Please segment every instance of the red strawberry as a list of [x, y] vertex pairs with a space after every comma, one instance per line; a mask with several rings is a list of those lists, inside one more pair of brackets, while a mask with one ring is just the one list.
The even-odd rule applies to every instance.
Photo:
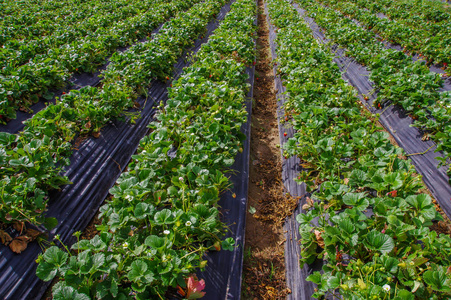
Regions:
[[216, 250], [216, 251], [220, 251], [221, 250], [221, 246], [220, 241], [219, 243], [218, 241], [214, 243], [213, 246]]
[[393, 191], [387, 193], [386, 195], [390, 195], [392, 197], [396, 197], [397, 195], [397, 190], [393, 190]]
[[287, 135], [287, 133], [285, 131], [284, 134], [285, 138]]

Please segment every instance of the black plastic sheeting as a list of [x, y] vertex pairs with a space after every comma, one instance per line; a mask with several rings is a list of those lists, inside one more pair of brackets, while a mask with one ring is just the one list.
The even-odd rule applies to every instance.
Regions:
[[[422, 175], [424, 182], [447, 216], [451, 218], [451, 188], [446, 166], [437, 169], [439, 163], [436, 157], [443, 156], [440, 152], [434, 152], [436, 148], [436, 144], [432, 141], [422, 141], [423, 134], [417, 127], [410, 127], [413, 122], [412, 118], [407, 115], [403, 109], [398, 106], [394, 105], [377, 109], [372, 105], [377, 96], [377, 91], [370, 96], [368, 101], [364, 101], [364, 96], [370, 94], [374, 89], [373, 83], [368, 79], [369, 71], [350, 57], [345, 57], [343, 49], [335, 49], [335, 57], [334, 61], [339, 66], [344, 78], [357, 89], [360, 98], [363, 103], [371, 113], [380, 114], [379, 121], [386, 130], [404, 150], [414, 165], [418, 173]], [[325, 44], [327, 40], [313, 19], [304, 16], [305, 20], [310, 24], [316, 38]], [[296, 4], [294, 6], [302, 16], [305, 12]], [[445, 84], [444, 89], [447, 90], [450, 86]], [[428, 151], [421, 155], [414, 155], [420, 153]], [[393, 45], [389, 45], [386, 47], [393, 47]]]
[[[230, 178], [233, 185], [232, 189], [221, 196], [221, 200], [218, 203], [221, 208], [222, 217], [221, 219], [227, 226], [229, 230], [226, 236], [234, 238], [236, 246], [233, 251], [222, 251], [209, 253], [206, 257], [208, 263], [205, 271], [198, 274], [199, 278], [203, 278], [206, 282], [206, 286], [205, 290], [206, 294], [205, 299], [240, 299], [241, 293], [243, 258], [244, 253], [245, 227], [246, 223], [245, 221], [248, 196], [250, 141], [250, 133], [251, 131], [250, 122], [252, 107], [253, 88], [255, 67], [247, 69], [246, 73], [249, 75], [249, 81], [251, 87], [246, 105], [246, 109], [248, 114], [247, 122], [242, 125], [241, 131], [247, 136], [243, 146], [243, 152], [238, 154], [234, 163], [230, 168], [235, 172]], [[232, 197], [235, 192], [236, 198]]]
[[[311, 282], [306, 281], [306, 278], [315, 271], [320, 271], [321, 264], [313, 265], [305, 265], [302, 269], [299, 263], [300, 255], [300, 245], [297, 243], [300, 239], [299, 230], [299, 224], [296, 220], [296, 216], [302, 212], [302, 205], [305, 204], [306, 189], [304, 183], [300, 184], [296, 183], [294, 179], [302, 170], [300, 163], [300, 159], [296, 156], [289, 157], [285, 160], [281, 147], [282, 165], [282, 180], [285, 189], [292, 197], [299, 198], [298, 205], [292, 215], [285, 220], [284, 229], [286, 233], [285, 252], [285, 262], [287, 286], [292, 292], [287, 297], [288, 300], [295, 299], [310, 299], [316, 287], [316, 285]], [[279, 128], [279, 133], [280, 145], [286, 143], [288, 139], [294, 135], [294, 131], [292, 127], [286, 127], [283, 125], [284, 115], [283, 105], [285, 102], [285, 94], [286, 90], [281, 79], [277, 74], [277, 66], [273, 66], [273, 73], [274, 75], [278, 110], [277, 113]], [[270, 22], [267, 8], [265, 2], [265, 12], [269, 29], [269, 39], [272, 59], [275, 60], [277, 56], [275, 51], [276, 47], [275, 42], [276, 37], [275, 28]], [[286, 137], [283, 133], [287, 133]]]
[[[234, 238], [236, 246], [233, 251], [222, 251], [209, 253], [205, 258], [208, 262], [206, 270], [198, 273], [199, 278], [206, 278], [205, 299], [240, 299], [241, 295], [242, 275], [245, 236], [246, 212], [248, 198], [249, 176], [251, 120], [254, 79], [255, 78], [255, 66], [246, 68], [246, 72], [249, 76], [248, 82], [250, 85], [250, 89], [247, 95], [248, 100], [246, 103], [247, 119], [246, 123], [242, 125], [241, 129], [242, 133], [246, 135], [246, 139], [243, 144], [243, 152], [237, 154], [234, 164], [230, 167], [233, 171], [230, 179], [234, 187], [222, 195], [218, 203], [221, 208], [222, 217], [221, 219], [227, 226], [229, 230], [226, 236]], [[257, 24], [257, 18], [255, 18], [255, 24]]]
[[[66, 174], [73, 183], [64, 187], [60, 190], [50, 194], [47, 217], [56, 217], [59, 221], [59, 225], [49, 233], [51, 237], [59, 233], [63, 242], [69, 246], [77, 240], [71, 235], [77, 231], [82, 231], [89, 223], [108, 194], [108, 192], [129, 162], [131, 155], [135, 152], [140, 140], [145, 136], [148, 130], [147, 125], [153, 118], [155, 111], [154, 104], [167, 99], [167, 88], [170, 83], [162, 83], [156, 80], [151, 83], [148, 99], [138, 99], [143, 108], [140, 110], [141, 116], [134, 125], [128, 122], [114, 121], [103, 128], [99, 138], [90, 138], [82, 143], [78, 149], [71, 157], [71, 165], [67, 167]], [[37, 265], [35, 261], [38, 255], [42, 252], [38, 244], [34, 242], [29, 244], [27, 249], [20, 255], [14, 253], [7, 247], [0, 245], [0, 299], [40, 299], [51, 283], [41, 281], [35, 274]], [[194, 46], [179, 59], [174, 72], [174, 78], [178, 78], [183, 68], [189, 64], [186, 54], [195, 53], [218, 26], [218, 20], [222, 20], [233, 2], [233, 0], [222, 8], [216, 19], [210, 22], [207, 26], [208, 30], [203, 39], [197, 40]], [[225, 210], [230, 208], [230, 212], [224, 212], [224, 216], [233, 215], [237, 205], [230, 202], [224, 203]], [[247, 186], [241, 178], [236, 177], [237, 195], [243, 194], [239, 188], [241, 182], [243, 191]], [[224, 259], [220, 257], [212, 257], [212, 262], [221, 265]], [[233, 264], [239, 260], [239, 248], [234, 253]], [[247, 159], [244, 157], [236, 163], [244, 163]], [[247, 176], [246, 172], [236, 176]], [[235, 274], [230, 274], [231, 282]], [[228, 265], [232, 262], [226, 260]], [[237, 196], [238, 201], [242, 199]]]

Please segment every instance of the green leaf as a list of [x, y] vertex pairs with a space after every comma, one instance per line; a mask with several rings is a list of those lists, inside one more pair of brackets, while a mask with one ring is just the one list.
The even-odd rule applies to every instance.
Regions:
[[443, 267], [441, 266], [437, 266], [435, 270], [429, 270], [424, 273], [423, 278], [426, 283], [434, 290], [438, 291], [447, 292], [451, 291], [450, 287], [451, 283], [449, 279], [448, 279]]
[[49, 92], [46, 92], [43, 96], [43, 98], [49, 101], [53, 99], [54, 95], [54, 93], [47, 91]]
[[131, 265], [131, 269], [127, 276], [128, 276], [129, 280], [135, 282], [143, 276], [145, 276], [146, 272], [148, 268], [147, 264], [144, 261], [140, 260], [134, 260]]
[[343, 231], [350, 235], [354, 232], [355, 228], [354, 224], [353, 223], [350, 219], [342, 219], [344, 220], [340, 220], [340, 221], [338, 224], [339, 228]]
[[224, 161], [224, 165], [227, 166], [232, 166], [235, 160], [233, 159], [235, 158], [230, 158], [222, 160]]
[[144, 292], [146, 288], [146, 284], [134, 283], [133, 283], [131, 287], [132, 287], [133, 291], [140, 293]]
[[421, 210], [432, 204], [432, 200], [430, 196], [426, 194], [421, 194], [419, 195], [412, 195], [406, 198], [405, 201], [416, 209], [419, 210]]
[[161, 127], [157, 134], [156, 133], [155, 139], [163, 140], [167, 138], [168, 134], [168, 132], [167, 128]]
[[137, 204], [134, 211], [134, 214], [137, 219], [142, 219], [146, 218], [150, 211], [149, 206], [149, 204], [142, 202], [141, 202]]
[[384, 254], [389, 252], [393, 250], [394, 246], [394, 242], [392, 238], [389, 236], [378, 231], [373, 230], [369, 233], [368, 234], [366, 238], [366, 245], [369, 249], [379, 251]]
[[57, 272], [57, 267], [44, 261], [41, 261], [38, 266], [36, 271], [36, 275], [42, 280], [45, 281], [49, 281], [53, 279], [56, 276]]
[[146, 238], [145, 243], [146, 245], [155, 249], [158, 249], [164, 247], [165, 243], [165, 239], [154, 235], [153, 235]]
[[92, 259], [91, 256], [91, 251], [89, 250], [85, 251], [84, 251], [78, 254], [77, 258], [78, 260], [78, 264], [80, 267], [80, 273], [83, 274], [87, 274], [90, 272], [93, 265]]
[[219, 129], [219, 124], [217, 123], [212, 123], [209, 127], [209, 131], [214, 134], [217, 134], [218, 133], [220, 128]]
[[93, 265], [90, 273], [92, 273], [98, 270], [104, 265], [105, 261], [105, 254], [103, 253], [97, 253], [92, 256]]
[[108, 235], [112, 235], [109, 233], [101, 233], [101, 236], [97, 235], [92, 239], [90, 241], [91, 247], [93, 250], [102, 251], [107, 249], [108, 245], [107, 243], [109, 239]]
[[321, 278], [321, 273], [317, 271], [316, 270], [313, 274], [309, 275], [306, 279], [306, 281], [308, 281], [312, 282], [316, 284], [320, 284], [321, 282], [322, 276]]
[[79, 241], [73, 244], [71, 248], [73, 250], [86, 250], [91, 248], [91, 245], [90, 240], [79, 240]]
[[398, 291], [397, 296], [393, 299], [396, 300], [413, 300], [415, 299], [414, 295], [410, 292], [404, 289], [402, 289]]
[[49, 218], [45, 218], [44, 225], [46, 229], [51, 230], [55, 228], [58, 224], [58, 220], [56, 218], [52, 217], [47, 217]]
[[155, 223], [158, 225], [160, 225], [171, 224], [175, 222], [174, 216], [173, 218], [172, 213], [169, 209], [162, 209], [162, 210], [156, 213], [154, 217]]
[[367, 174], [363, 171], [359, 169], [356, 169], [352, 171], [349, 180], [350, 178], [350, 183], [354, 185], [363, 186], [367, 178]]
[[399, 188], [402, 186], [403, 182], [401, 174], [398, 172], [392, 172], [394, 173], [390, 173], [384, 176], [384, 181], [385, 183], [390, 185], [390, 187], [394, 190]]
[[7, 146], [8, 145], [12, 142], [14, 142], [16, 138], [16, 135], [11, 134], [6, 132], [0, 132], [0, 144]]
[[118, 286], [116, 281], [113, 277], [113, 280], [111, 280], [111, 285], [110, 290], [111, 294], [115, 297], [117, 297], [118, 291]]
[[369, 205], [369, 201], [365, 198], [365, 193], [346, 193], [343, 197], [343, 202], [347, 205], [353, 206], [357, 209], [361, 211], [365, 210], [368, 206]]
[[[420, 281], [415, 280], [413, 283], [412, 293], [413, 292], [415, 293], [422, 284]], [[408, 268], [411, 270], [412, 270], [412, 268]], [[413, 271], [410, 273], [414, 273]]]
[[80, 293], [70, 286], [67, 286], [65, 282], [59, 282], [54, 286], [53, 291], [53, 300], [90, 300], [90, 297], [83, 293]]
[[235, 240], [233, 238], [229, 237], [230, 238], [226, 238], [223, 242], [222, 240], [222, 249], [225, 250], [233, 251], [235, 246], [234, 247], [235, 243]]
[[63, 265], [67, 263], [66, 262], [68, 258], [68, 253], [65, 252], [60, 249], [56, 246], [51, 246], [53, 247], [48, 248], [44, 254], [43, 255], [44, 260], [48, 263], [58, 267]]
[[340, 284], [340, 282], [339, 278], [335, 276], [332, 276], [327, 279], [327, 284], [329, 288], [329, 289], [333, 289], [337, 288]]
[[106, 297], [109, 293], [110, 281], [109, 279], [103, 281], [98, 284], [97, 285], [95, 291], [96, 289], [96, 298], [98, 299], [102, 299]]
[[397, 272], [398, 268], [398, 260], [392, 257], [388, 256], [381, 256], [381, 260], [383, 264], [386, 271], [390, 273], [394, 274]]
[[171, 186], [167, 189], [167, 193], [171, 196], [176, 196], [178, 195], [178, 191], [176, 187], [172, 186]]
[[427, 258], [421, 257], [420, 257], [413, 259], [414, 265], [415, 266], [420, 266], [430, 260]]

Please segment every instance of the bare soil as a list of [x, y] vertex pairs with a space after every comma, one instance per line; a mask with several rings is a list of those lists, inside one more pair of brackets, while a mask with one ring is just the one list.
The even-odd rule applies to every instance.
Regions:
[[280, 149], [278, 148], [279, 140], [279, 135], [277, 119], [277, 107], [272, 68], [272, 61], [269, 46], [269, 33], [263, 6], [263, 1], [259, 0], [258, 30], [257, 49], [256, 79], [254, 83], [254, 99], [252, 116], [250, 176], [248, 199], [248, 209], [246, 219], [245, 247], [242, 295], [243, 299], [285, 299], [290, 292], [286, 285], [285, 270], [284, 247], [285, 238], [283, 228], [283, 221], [293, 210], [296, 204], [296, 200], [285, 194], [281, 174], [282, 170]]

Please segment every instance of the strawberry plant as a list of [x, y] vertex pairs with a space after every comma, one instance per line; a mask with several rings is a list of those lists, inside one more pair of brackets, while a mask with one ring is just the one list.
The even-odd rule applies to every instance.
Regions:
[[[0, 220], [5, 223], [16, 221], [24, 221], [36, 224], [41, 223], [47, 202], [47, 191], [68, 183], [67, 179], [60, 176], [61, 169], [70, 163], [68, 159], [71, 154], [71, 144], [76, 134], [98, 133], [108, 120], [121, 116], [124, 110], [133, 106], [138, 93], [142, 93], [148, 86], [148, 82], [162, 73], [167, 76], [173, 72], [173, 65], [185, 46], [190, 45], [197, 36], [204, 31], [208, 20], [217, 13], [224, 2], [212, 0], [193, 6], [187, 13], [181, 13], [167, 24], [155, 38], [143, 45], [139, 44], [123, 55], [129, 57], [136, 56], [134, 60], [138, 65], [151, 60], [154, 52], [147, 52], [146, 56], [136, 54], [135, 48], [144, 49], [148, 47], [158, 53], [166, 53], [170, 58], [171, 66], [159, 66], [161, 56], [155, 55], [156, 59], [152, 65], [153, 71], [149, 73], [137, 70], [128, 76], [134, 81], [106, 81], [101, 88], [87, 87], [64, 94], [55, 105], [50, 105], [25, 122], [25, 131], [7, 138], [7, 141], [16, 139], [22, 143], [7, 143], [0, 145], [5, 153], [14, 153], [14, 157], [4, 159], [5, 167], [1, 169], [0, 175], [5, 185], [4, 202], [1, 208]], [[38, 154], [30, 157], [27, 146], [38, 137], [49, 139], [50, 148], [38, 148]], [[17, 186], [28, 181], [36, 183], [29, 188], [34, 190], [35, 186], [39, 188], [36, 193], [32, 193], [27, 189], [21, 189]], [[47, 175], [37, 177], [25, 167], [37, 168], [39, 172]], [[122, 73], [122, 69], [116, 67], [117, 62], [112, 62], [111, 67], [118, 74]], [[183, 35], [172, 38], [175, 33], [183, 31]], [[108, 69], [107, 74], [116, 74]], [[46, 163], [37, 163], [42, 159]], [[17, 159], [22, 163], [14, 163]]]
[[437, 142], [437, 151], [443, 152], [443, 157], [439, 157], [440, 162], [439, 166], [444, 165], [449, 166], [449, 161], [451, 150], [449, 146], [450, 128], [449, 120], [446, 116], [450, 114], [451, 100], [449, 93], [441, 93], [440, 89], [444, 83], [439, 74], [430, 72], [428, 67], [421, 61], [412, 61], [410, 57], [399, 51], [385, 48], [384, 44], [376, 40], [374, 34], [362, 28], [332, 9], [321, 6], [313, 1], [307, 0], [301, 2], [311, 13], [319, 25], [327, 29], [327, 36], [335, 43], [346, 48], [346, 54], [355, 58], [359, 62], [367, 66], [370, 71], [370, 78], [375, 84], [378, 89], [378, 96], [374, 103], [380, 108], [393, 104], [399, 105], [415, 118], [414, 126], [421, 128], [431, 138]]
[[[98, 21], [88, 20], [85, 30], [76, 26], [62, 28], [60, 33], [53, 37], [56, 41], [50, 40], [38, 47], [47, 53], [40, 53], [36, 49], [27, 51], [20, 51], [16, 49], [4, 52], [4, 65], [0, 74], [0, 113], [3, 117], [0, 122], [15, 118], [15, 111], [19, 108], [26, 109], [32, 104], [38, 101], [40, 97], [52, 99], [52, 94], [49, 90], [62, 87], [66, 85], [70, 76], [76, 72], [93, 72], [103, 63], [107, 57], [115, 52], [118, 47], [125, 47], [148, 35], [161, 23], [173, 16], [178, 12], [187, 9], [197, 2], [197, 0], [191, 1], [177, 1], [169, 3], [161, 0], [147, 4], [153, 9], [146, 9], [139, 13], [133, 9], [121, 11], [112, 13], [108, 22], [104, 22], [99, 26]], [[11, 53], [30, 53], [31, 57], [27, 57], [16, 62]], [[103, 13], [97, 12], [94, 17], [105, 21]], [[71, 39], [60, 39], [61, 36], [67, 37]], [[26, 46], [18, 46], [14, 48], [23, 48]]]
[[[225, 228], [219, 219], [219, 194], [230, 187], [230, 182], [226, 175], [240, 149], [244, 137], [240, 130], [241, 126], [247, 119], [245, 104], [248, 88], [245, 62], [249, 64], [256, 58], [252, 50], [241, 51], [237, 56], [236, 50], [245, 47], [254, 48], [253, 34], [256, 11], [255, 2], [250, 0], [238, 0], [231, 6], [231, 10], [207, 43], [203, 45], [194, 58], [194, 62], [172, 86], [166, 106], [162, 105], [156, 119], [151, 125], [151, 133], [141, 140], [137, 153], [132, 157], [132, 161], [110, 192], [114, 196], [100, 209], [102, 224], [97, 228], [102, 232], [91, 240], [80, 240], [72, 246], [73, 253], [53, 246], [38, 258], [37, 275], [44, 280], [51, 280], [56, 276], [62, 280], [53, 288], [53, 297], [59, 299], [66, 293], [81, 298], [134, 298], [138, 299], [163, 298], [169, 286], [178, 287], [181, 294], [189, 299], [195, 299], [203, 296], [202, 290], [205, 282], [196, 280], [191, 274], [197, 269], [205, 269], [206, 261], [202, 259], [206, 251], [218, 249], [219, 245], [224, 249], [233, 250], [234, 240], [229, 238], [219, 242]], [[233, 44], [218, 43], [225, 38]], [[240, 38], [233, 39], [234, 34]]]
[[[276, 43], [278, 63], [287, 91], [284, 109], [290, 113], [290, 122], [297, 133], [284, 144], [285, 156], [298, 155], [305, 170], [295, 181], [305, 182], [311, 194], [302, 207], [303, 213], [297, 216], [301, 238], [301, 265], [319, 260], [323, 263], [322, 272], [315, 272], [306, 278], [318, 286], [312, 297], [319, 298], [334, 296], [345, 299], [448, 299], [451, 294], [449, 287], [451, 274], [447, 269], [451, 262], [451, 237], [429, 230], [430, 225], [441, 219], [429, 195], [421, 193], [421, 178], [415, 173], [410, 161], [402, 157], [403, 150], [389, 143], [388, 134], [375, 125], [376, 117], [361, 109], [354, 91], [342, 78], [338, 66], [333, 62], [334, 54], [327, 46], [319, 44], [309, 27], [288, 2], [281, 0], [270, 0], [267, 5], [272, 24], [278, 27]], [[314, 15], [320, 18], [324, 8], [318, 8]]]
[[[404, 10], [401, 14], [399, 9], [391, 5], [382, 10], [371, 4], [357, 1], [357, 3], [347, 2], [339, 2], [326, 0], [320, 2], [330, 7], [341, 12], [346, 16], [354, 18], [371, 30], [379, 35], [383, 39], [403, 46], [405, 52], [409, 52], [423, 56], [430, 63], [440, 64], [446, 67], [450, 62], [451, 52], [449, 36], [451, 32], [449, 13], [442, 12], [438, 15], [443, 19], [439, 22], [433, 22], [418, 16], [412, 6], [417, 7], [422, 5], [417, 3], [417, 5], [409, 5], [410, 9]], [[376, 14], [382, 11], [395, 19], [381, 18]], [[373, 8], [370, 11], [366, 8], [369, 6]], [[426, 3], [423, 7], [427, 7]]]

